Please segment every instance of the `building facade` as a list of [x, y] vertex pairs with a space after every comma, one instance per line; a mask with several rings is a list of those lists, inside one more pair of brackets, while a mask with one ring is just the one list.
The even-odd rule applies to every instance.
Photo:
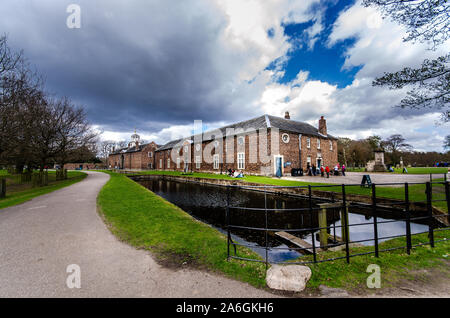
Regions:
[[293, 168], [302, 168], [306, 170], [308, 165], [319, 167], [323, 165], [333, 167], [338, 163], [337, 146], [337, 138], [327, 134], [326, 120], [321, 117], [317, 128], [305, 123], [291, 120], [287, 111], [284, 118], [266, 115], [232, 125], [224, 127], [208, 133], [203, 133], [200, 140], [198, 135], [169, 142], [155, 150], [154, 168], [158, 170], [165, 170], [222, 173], [229, 169], [241, 171], [245, 174], [268, 175], [283, 175], [290, 174]]
[[113, 149], [113, 152], [109, 155], [108, 160], [108, 168], [118, 169], [141, 170], [150, 170], [155, 169], [155, 152], [158, 147], [156, 143], [152, 142], [144, 144], [140, 144], [140, 137], [136, 133], [131, 136], [132, 140], [128, 145], [128, 147], [119, 149]]

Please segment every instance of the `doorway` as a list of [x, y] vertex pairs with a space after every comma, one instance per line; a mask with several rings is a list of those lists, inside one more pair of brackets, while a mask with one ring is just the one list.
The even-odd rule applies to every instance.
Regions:
[[283, 174], [283, 156], [274, 156], [274, 170], [275, 174], [277, 177], [281, 177]]

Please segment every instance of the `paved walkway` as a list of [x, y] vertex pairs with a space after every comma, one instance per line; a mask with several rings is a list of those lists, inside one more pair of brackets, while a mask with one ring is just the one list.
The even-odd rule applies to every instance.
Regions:
[[[96, 212], [96, 196], [109, 177], [106, 173], [88, 172], [89, 176], [79, 183], [33, 199], [23, 204], [0, 210], [0, 297], [273, 297], [274, 295], [237, 281], [199, 271], [183, 269], [176, 271], [161, 267], [156, 263], [148, 252], [142, 251], [120, 242], [112, 235]], [[67, 277], [71, 274], [66, 272], [69, 264], [78, 264], [81, 270], [81, 288], [68, 288], [66, 284]]]
[[[347, 184], [360, 184], [362, 180], [362, 176], [366, 174], [370, 175], [372, 182], [380, 184], [383, 183], [403, 183], [407, 182], [411, 183], [422, 182], [426, 182], [430, 180], [430, 174], [424, 174], [423, 175], [417, 174], [405, 174], [383, 173], [352, 172], [346, 172], [346, 176], [330, 176], [330, 178], [326, 178], [326, 173], [324, 179], [320, 175], [316, 176], [308, 176], [294, 177], [288, 176], [281, 178], [287, 180], [292, 180], [308, 182], [326, 183]], [[432, 174], [433, 179], [442, 178], [444, 177], [444, 174]]]

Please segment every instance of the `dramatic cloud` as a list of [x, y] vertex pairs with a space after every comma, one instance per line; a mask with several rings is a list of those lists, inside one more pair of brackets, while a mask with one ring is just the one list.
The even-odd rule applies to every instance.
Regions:
[[[445, 134], [445, 127], [433, 128], [437, 114], [407, 111], [392, 107], [399, 102], [404, 92], [371, 87], [371, 81], [385, 71], [394, 71], [406, 65], [417, 66], [426, 57], [433, 57], [442, 53], [428, 51], [421, 45], [401, 42], [405, 32], [401, 27], [381, 18], [375, 9], [364, 8], [357, 3], [344, 9], [335, 21], [327, 21], [327, 6], [334, 6], [336, 1], [252, 0], [187, 0], [170, 2], [157, 0], [78, 0], [81, 10], [81, 29], [70, 29], [66, 27], [67, 7], [73, 1], [37, 0], [23, 1], [3, 0], [0, 6], [0, 30], [8, 34], [10, 43], [17, 49], [24, 49], [25, 55], [47, 79], [49, 91], [57, 95], [68, 95], [76, 102], [86, 106], [91, 120], [99, 130], [104, 131], [104, 139], [127, 139], [135, 127], [145, 139], [161, 143], [191, 133], [194, 120], [201, 119], [208, 128], [215, 128], [225, 124], [258, 116], [267, 113], [280, 116], [286, 111], [290, 111], [292, 118], [316, 125], [320, 115], [326, 115], [332, 134], [363, 137], [370, 132], [379, 132], [384, 136], [391, 131], [418, 139], [429, 130], [433, 142], [421, 144], [428, 149], [438, 144]], [[355, 39], [350, 46], [346, 47], [342, 72], [356, 67], [360, 68], [351, 85], [341, 88], [320, 78], [309, 78], [309, 67], [295, 70], [297, 77], [288, 83], [280, 81], [293, 51], [306, 50], [313, 53], [319, 46], [332, 51], [347, 39]], [[307, 26], [298, 38], [288, 37], [284, 27], [294, 24]], [[409, 125], [426, 117], [427, 128]], [[395, 131], [391, 129], [392, 121], [396, 122]]]

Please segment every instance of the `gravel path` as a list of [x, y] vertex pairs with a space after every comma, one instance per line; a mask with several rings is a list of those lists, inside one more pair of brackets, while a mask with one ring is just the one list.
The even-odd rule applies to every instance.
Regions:
[[[173, 270], [164, 268], [157, 264], [148, 252], [137, 250], [119, 241], [112, 235], [96, 212], [96, 196], [109, 177], [106, 173], [88, 172], [89, 176], [79, 183], [33, 199], [20, 205], [0, 210], [0, 297], [275, 297], [270, 293], [256, 289], [247, 284], [208, 273], [187, 269]], [[81, 288], [67, 288], [66, 281], [71, 272], [67, 273], [67, 267], [71, 264], [77, 264], [81, 271]]]

